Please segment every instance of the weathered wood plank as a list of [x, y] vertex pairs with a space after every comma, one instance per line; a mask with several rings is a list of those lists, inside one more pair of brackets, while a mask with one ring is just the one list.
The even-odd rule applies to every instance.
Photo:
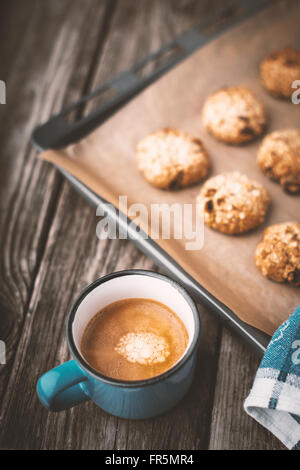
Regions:
[[215, 391], [213, 413], [209, 449], [274, 450], [284, 449], [284, 447], [274, 436], [245, 413], [243, 409], [243, 402], [250, 390], [256, 372], [259, 364], [259, 360], [239, 338], [232, 336], [225, 328], [222, 333], [222, 339], [219, 358], [217, 378]]

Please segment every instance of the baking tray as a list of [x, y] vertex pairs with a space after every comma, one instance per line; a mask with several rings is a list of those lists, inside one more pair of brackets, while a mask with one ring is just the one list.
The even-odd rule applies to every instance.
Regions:
[[[271, 0], [239, 0], [231, 3], [217, 14], [188, 31], [146, 58], [136, 64], [130, 69], [102, 85], [69, 106], [33, 131], [31, 138], [32, 143], [39, 152], [52, 148], [62, 148], [81, 139], [106, 120], [137, 94], [169, 70], [201, 47], [271, 3]], [[95, 207], [102, 206], [108, 216], [112, 218], [121, 231], [127, 232], [129, 239], [158, 265], [173, 278], [180, 282], [193, 296], [198, 301], [205, 304], [222, 322], [232, 330], [236, 332], [253, 347], [258, 354], [263, 354], [270, 339], [268, 335], [242, 321], [226, 306], [204, 288], [175, 262], [156, 242], [142, 233], [138, 236], [129, 218], [108, 204], [106, 200], [102, 198], [65, 170], [57, 167], [66, 179]], [[109, 90], [114, 90], [114, 96], [92, 111], [87, 116], [80, 118], [81, 111], [86, 104]], [[71, 113], [77, 113], [77, 120], [69, 123], [65, 118]], [[148, 73], [142, 73], [146, 68], [152, 66], [152, 71]]]

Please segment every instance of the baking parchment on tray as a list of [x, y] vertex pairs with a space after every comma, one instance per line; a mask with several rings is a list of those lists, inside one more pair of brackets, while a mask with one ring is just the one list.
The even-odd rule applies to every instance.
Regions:
[[[234, 312], [241, 321], [271, 335], [300, 302], [300, 288], [274, 283], [264, 278], [257, 269], [254, 262], [254, 251], [265, 227], [274, 223], [299, 219], [299, 196], [291, 196], [284, 193], [279, 185], [266, 179], [257, 166], [256, 157], [260, 140], [248, 145], [233, 147], [218, 142], [204, 130], [201, 120], [201, 109], [204, 101], [209, 94], [221, 87], [234, 84], [249, 87], [265, 104], [269, 120], [268, 131], [282, 128], [299, 126], [300, 107], [289, 102], [272, 98], [261, 86], [258, 70], [261, 59], [272, 50], [288, 45], [300, 46], [299, 29], [300, 3], [291, 1], [276, 3], [207, 44], [150, 86], [94, 131], [79, 141], [64, 148], [42, 152], [39, 156], [53, 163], [82, 183], [103, 199], [118, 207], [119, 196], [127, 195], [127, 204], [144, 203], [150, 215], [150, 205], [154, 203], [181, 204], [194, 203], [201, 184], [179, 191], [163, 191], [150, 186], [137, 169], [135, 151], [137, 142], [150, 132], [163, 127], [172, 127], [189, 132], [203, 140], [213, 163], [211, 175], [237, 170], [265, 185], [269, 191], [272, 199], [271, 207], [264, 225], [249, 233], [239, 236], [228, 236], [206, 228], [203, 249], [196, 251], [185, 250], [187, 239], [156, 240], [156, 244], [169, 255], [168, 260], [174, 261], [194, 280], [204, 288], [202, 298], [218, 310], [218, 305], [226, 312]], [[266, 344], [262, 336], [258, 341], [258, 349], [263, 350]], [[146, 227], [145, 221], [141, 220], [142, 229]], [[243, 329], [241, 322], [236, 329]]]

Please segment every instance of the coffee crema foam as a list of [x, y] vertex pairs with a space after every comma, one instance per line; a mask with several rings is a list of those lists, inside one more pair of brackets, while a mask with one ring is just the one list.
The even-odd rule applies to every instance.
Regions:
[[167, 306], [151, 299], [129, 298], [112, 303], [100, 311], [90, 320], [83, 333], [80, 347], [82, 355], [93, 368], [108, 377], [123, 380], [142, 380], [159, 375], [169, 369], [181, 358], [185, 351], [188, 343], [188, 334], [185, 326], [179, 317]]
[[115, 350], [126, 358], [129, 362], [143, 364], [154, 364], [164, 362], [170, 353], [169, 350], [168, 345], [164, 338], [155, 334], [146, 332], [144, 333], [129, 333], [121, 337], [120, 341]]

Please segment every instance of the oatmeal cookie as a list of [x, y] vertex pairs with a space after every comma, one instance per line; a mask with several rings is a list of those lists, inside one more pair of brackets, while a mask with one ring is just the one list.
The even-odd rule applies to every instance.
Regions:
[[241, 144], [251, 141], [262, 133], [266, 125], [266, 118], [264, 106], [249, 89], [241, 86], [232, 86], [220, 90], [209, 96], [204, 105], [202, 113], [205, 127], [211, 133], [218, 139], [229, 144]]
[[290, 97], [294, 90], [291, 86], [294, 81], [300, 79], [300, 50], [290, 47], [288, 47], [281, 50], [270, 53], [262, 62], [260, 66], [260, 73], [263, 85], [272, 95], [279, 97]]
[[295, 129], [286, 129], [284, 130], [273, 132], [265, 137], [258, 151], [257, 163], [261, 169], [269, 178], [279, 182], [286, 192], [295, 193], [300, 191], [300, 131]]
[[204, 221], [206, 225], [224, 233], [231, 234], [239, 234], [250, 230], [262, 223], [264, 220], [270, 200], [267, 190], [261, 185], [245, 176], [237, 172], [222, 174], [211, 178], [205, 182], [196, 201], [200, 206], [204, 217]]
[[137, 146], [137, 155], [138, 167], [148, 181], [155, 186], [164, 189], [175, 189], [185, 187], [193, 184], [201, 180], [206, 177], [210, 165], [210, 161], [206, 150], [201, 141], [187, 133], [172, 129], [162, 129], [151, 134], [145, 137]]
[[263, 237], [257, 246], [255, 253], [255, 261], [262, 274], [272, 280], [282, 283], [287, 282], [300, 287], [300, 224], [297, 222], [285, 222], [287, 223], [276, 224], [269, 227], [264, 231]]

